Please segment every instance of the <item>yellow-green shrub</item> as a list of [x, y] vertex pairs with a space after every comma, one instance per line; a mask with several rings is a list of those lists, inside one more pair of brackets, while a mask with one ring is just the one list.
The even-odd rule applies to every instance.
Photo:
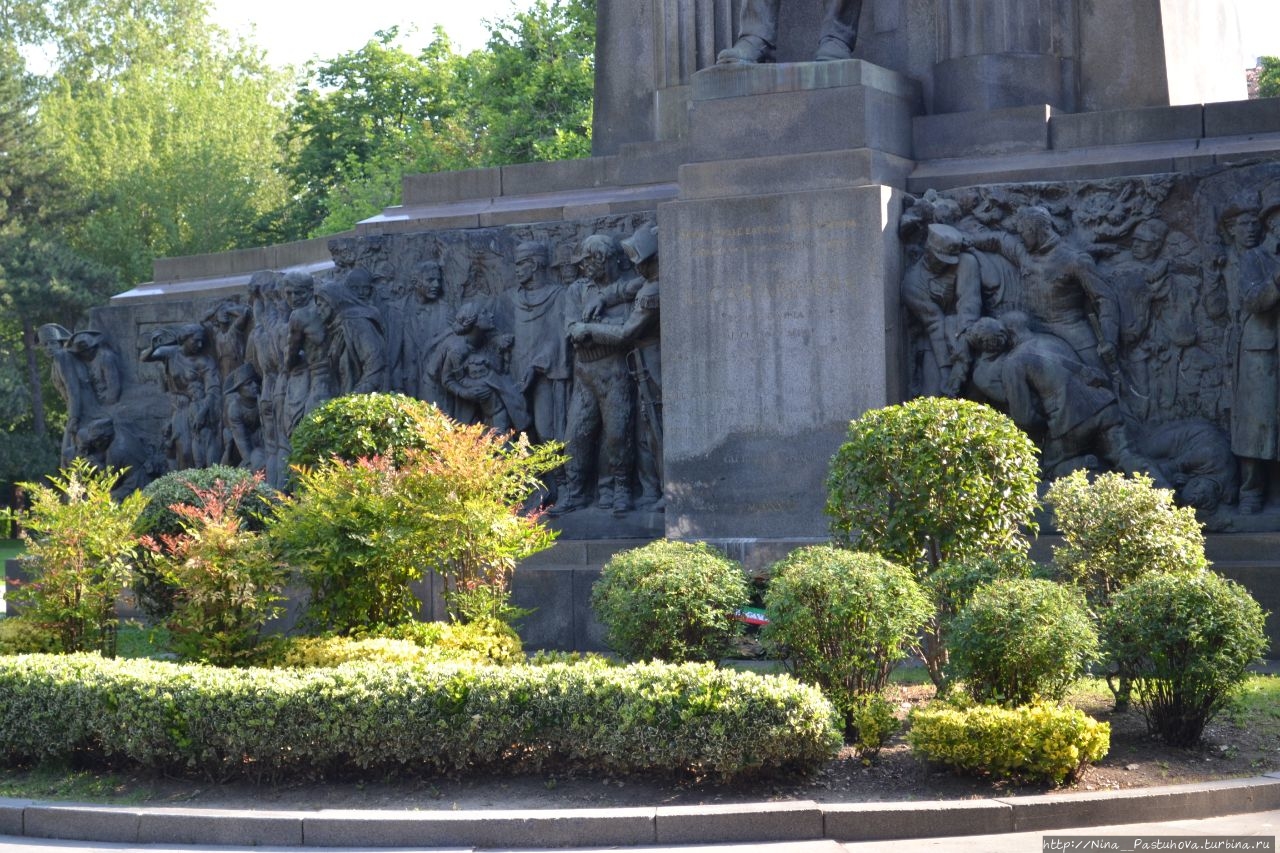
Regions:
[[331, 667], [353, 662], [376, 662], [395, 664], [452, 662], [479, 665], [511, 665], [525, 661], [521, 641], [512, 628], [496, 620], [483, 620], [470, 623], [411, 623], [354, 637], [334, 636], [289, 638], [274, 651], [269, 661], [273, 665], [292, 668]]
[[968, 707], [929, 707], [913, 711], [908, 739], [913, 750], [925, 759], [949, 765], [960, 770], [1019, 780], [1047, 780], [1058, 784], [1077, 777], [1088, 765], [1106, 755], [1110, 745], [1110, 725], [1094, 720], [1075, 708], [1045, 703], [1027, 705], [1011, 709], [992, 705]]
[[529, 771], [551, 764], [608, 773], [688, 771], [731, 778], [747, 773], [813, 768], [833, 756], [840, 742], [833, 710], [817, 689], [783, 676], [763, 676], [700, 665], [647, 664], [622, 667], [563, 665], [499, 667], [357, 663], [322, 669], [231, 669], [143, 660], [105, 660], [95, 654], [0, 657], [0, 761], [82, 758], [216, 778], [311, 776], [367, 769], [382, 773], [437, 773], [500, 768]]

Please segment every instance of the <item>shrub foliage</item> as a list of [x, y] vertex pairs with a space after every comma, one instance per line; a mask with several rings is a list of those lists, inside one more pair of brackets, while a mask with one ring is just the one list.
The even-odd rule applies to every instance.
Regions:
[[1075, 778], [1090, 764], [1105, 756], [1110, 746], [1110, 725], [1094, 720], [1076, 709], [1053, 704], [1034, 704], [1014, 708], [986, 705], [964, 708], [933, 706], [913, 711], [908, 738], [911, 748], [925, 759], [942, 763], [963, 771], [1019, 780], [1046, 780], [1058, 784]]
[[952, 623], [950, 637], [951, 661], [955, 676], [963, 680], [971, 694], [978, 700], [993, 700], [1009, 705], [1025, 705], [1039, 698], [1060, 701], [1097, 655], [1098, 635], [1078, 593], [1053, 581], [1037, 579], [1000, 580], [979, 589]]
[[1121, 675], [1132, 680], [1148, 729], [1172, 745], [1185, 746], [1198, 742], [1207, 723], [1227, 707], [1247, 676], [1247, 667], [1258, 659], [1267, 648], [1264, 611], [1242, 586], [1211, 572], [1147, 576], [1117, 593], [1103, 619], [1102, 637], [1105, 653]]
[[820, 545], [798, 549], [773, 566], [765, 603], [769, 620], [763, 639], [779, 656], [792, 661], [798, 678], [820, 687], [844, 717], [847, 737], [853, 742], [864, 740], [873, 752], [892, 731], [870, 701], [886, 686], [892, 667], [905, 657], [915, 636], [933, 612], [930, 602], [908, 570], [875, 555]]
[[[854, 548], [875, 552], [913, 570], [926, 587], [937, 588], [931, 576], [948, 563], [1028, 550], [1027, 533], [1035, 530], [1033, 515], [1037, 509], [1038, 463], [1035, 445], [1009, 418], [982, 404], [945, 398], [922, 398], [869, 412], [849, 424], [848, 439], [833, 456], [827, 481], [827, 510], [835, 539]], [[918, 649], [933, 680], [940, 690], [947, 688], [945, 633], [947, 603], [944, 596], [937, 603], [938, 612], [922, 634]]]
[[1103, 609], [1114, 593], [1124, 586], [1147, 574], [1202, 570], [1207, 567], [1202, 530], [1192, 507], [1176, 507], [1171, 490], [1154, 488], [1153, 480], [1145, 474], [1129, 476], [1119, 473], [1102, 473], [1091, 478], [1082, 470], [1054, 482], [1046, 494], [1046, 501], [1052, 508], [1064, 542], [1054, 549], [1054, 563], [1062, 572], [1084, 588], [1092, 605]]
[[0, 758], [12, 762], [90, 756], [121, 766], [204, 774], [212, 778], [281, 778], [366, 770], [382, 772], [441, 773], [484, 767], [534, 771], [548, 763], [602, 772], [693, 772], [731, 778], [749, 773], [812, 768], [831, 758], [839, 744], [831, 706], [818, 691], [784, 676], [760, 676], [695, 665], [485, 667], [352, 664], [334, 668], [297, 670], [227, 669], [149, 661], [106, 661], [95, 655], [0, 658]]
[[334, 456], [349, 463], [368, 457], [386, 457], [396, 464], [403, 463], [409, 450], [432, 450], [438, 438], [452, 429], [453, 422], [432, 404], [397, 393], [374, 393], [345, 396], [329, 400], [309, 412], [297, 426], [290, 438], [290, 466], [313, 467], [330, 461]]
[[607, 562], [592, 590], [592, 606], [606, 630], [608, 646], [628, 660], [659, 659], [679, 663], [687, 661], [714, 661], [723, 656], [743, 626], [733, 619], [734, 612], [748, 601], [749, 594], [746, 578], [741, 566], [707, 544], [659, 540], [642, 547], [618, 553]]
[[57, 638], [61, 650], [69, 652], [95, 650], [115, 655], [116, 600], [128, 585], [137, 542], [134, 527], [147, 499], [136, 491], [117, 504], [110, 494], [121, 472], [101, 471], [79, 458], [50, 479], [50, 485], [23, 483], [31, 501], [29, 510], [18, 515], [27, 549], [22, 559], [31, 569], [33, 580], [9, 592], [13, 600], [24, 603], [23, 618], [44, 628]]

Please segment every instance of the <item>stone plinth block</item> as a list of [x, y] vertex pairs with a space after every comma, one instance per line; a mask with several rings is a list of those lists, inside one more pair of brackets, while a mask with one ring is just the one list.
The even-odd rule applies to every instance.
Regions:
[[866, 410], [899, 400], [900, 347], [898, 294], [901, 266], [895, 223], [902, 199], [888, 186], [868, 187], [674, 202], [658, 209], [664, 244], [662, 335], [665, 351], [681, 354], [664, 362], [665, 469], [667, 480], [667, 536], [679, 538], [803, 537], [825, 535], [824, 482], [829, 460], [844, 438], [848, 422]]
[[939, 63], [934, 70], [934, 111], [943, 113], [992, 110], [1042, 104], [1048, 104], [1064, 109], [1072, 109], [1075, 95], [1065, 83], [1070, 77], [1071, 63], [1058, 56], [1047, 54], [996, 53], [955, 58]]
[[912, 117], [922, 111], [919, 85], [899, 74], [857, 59], [837, 62], [748, 65], [709, 68], [694, 74], [690, 126], [693, 159], [700, 161], [734, 159], [822, 151], [870, 148], [905, 157], [911, 157]]
[[1042, 151], [1050, 147], [1049, 127], [1054, 108], [1045, 104], [973, 113], [950, 113], [916, 117], [914, 121], [914, 156], [920, 160], [998, 155]]

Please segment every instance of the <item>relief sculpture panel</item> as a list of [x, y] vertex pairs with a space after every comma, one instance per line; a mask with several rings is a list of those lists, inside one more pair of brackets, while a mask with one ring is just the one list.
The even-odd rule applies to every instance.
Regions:
[[[133, 312], [122, 325], [116, 308], [98, 309], [94, 316], [118, 331], [115, 346], [104, 331], [45, 327], [40, 335], [71, 413], [63, 457], [87, 456], [106, 464], [129, 463], [133, 488], [168, 470], [226, 464], [261, 470], [273, 485], [286, 485], [290, 435], [308, 411], [343, 394], [395, 391], [434, 403], [456, 419], [543, 441], [564, 441], [572, 452], [569, 464], [549, 478], [544, 500], [559, 516], [582, 511], [617, 521], [637, 509], [661, 511], [661, 374], [658, 350], [657, 232], [650, 213], [621, 215], [580, 222], [343, 238], [331, 240], [332, 268], [312, 272], [263, 270], [251, 276], [243, 294]], [[120, 371], [120, 354], [133, 351], [137, 362]], [[164, 321], [165, 316], [202, 318], [197, 321]]]
[[991, 403], [1008, 414], [1039, 443], [1046, 479], [1077, 469], [1144, 471], [1198, 510], [1211, 529], [1259, 530], [1280, 527], [1280, 358], [1280, 163], [1099, 181], [983, 186], [928, 193], [909, 200], [898, 225], [909, 263], [900, 290], [908, 320], [907, 361], [912, 393], [958, 395]]

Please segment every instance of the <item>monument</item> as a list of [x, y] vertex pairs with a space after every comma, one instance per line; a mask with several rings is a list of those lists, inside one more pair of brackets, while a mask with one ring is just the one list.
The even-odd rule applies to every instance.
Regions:
[[262, 467], [280, 483], [292, 427], [314, 404], [346, 390], [395, 390], [433, 401], [459, 418], [567, 441], [573, 460], [546, 492], [563, 541], [517, 573], [516, 603], [540, 608], [526, 628], [530, 645], [589, 648], [599, 642], [586, 603], [598, 563], [631, 540], [656, 537], [712, 540], [756, 568], [798, 543], [826, 537], [823, 476], [848, 422], [866, 410], [924, 393], [972, 396], [1004, 409], [1041, 445], [1046, 478], [1077, 468], [1148, 471], [1216, 530], [1209, 555], [1276, 612], [1280, 516], [1280, 363], [1276, 359], [1280, 291], [1280, 111], [1273, 102], [1245, 101], [1244, 75], [1221, 58], [1239, 55], [1231, 4], [1146, 0], [1121, 6], [1074, 0], [745, 0], [600, 0], [593, 158], [406, 177], [402, 204], [327, 240], [156, 263], [155, 278], [94, 311], [79, 332], [50, 330], [45, 340], [85, 435], [68, 433], [64, 452], [102, 455], [113, 440], [146, 461], [147, 476], [206, 459]]

